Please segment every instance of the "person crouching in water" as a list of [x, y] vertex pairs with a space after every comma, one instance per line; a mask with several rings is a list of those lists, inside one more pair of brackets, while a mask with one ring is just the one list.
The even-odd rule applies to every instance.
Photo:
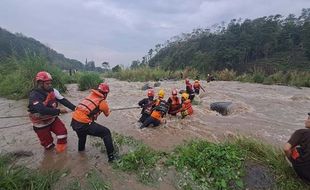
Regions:
[[294, 132], [288, 141], [284, 146], [284, 151], [286, 156], [292, 164], [293, 167], [298, 176], [307, 183], [310, 184], [310, 113], [308, 113], [308, 117], [305, 121], [305, 128], [307, 129], [299, 129]]
[[177, 113], [179, 109], [181, 104], [180, 101], [179, 97], [177, 95], [177, 90], [175, 89], [173, 90], [172, 91], [172, 96], [168, 98], [167, 103], [169, 108], [168, 110], [168, 114], [175, 116], [176, 116]]
[[153, 110], [151, 114], [144, 122], [140, 128], [140, 129], [145, 128], [152, 124], [153, 124], [154, 127], [159, 126], [162, 120], [162, 119], [167, 112], [168, 109], [167, 104], [165, 100], [163, 100], [165, 94], [164, 90], [160, 90], [158, 93], [158, 99], [156, 99], [154, 104], [153, 106]]
[[37, 73], [35, 79], [36, 83], [36, 87], [30, 92], [28, 110], [30, 119], [33, 124], [33, 128], [37, 135], [39, 139], [41, 144], [46, 150], [50, 150], [54, 148], [53, 138], [51, 132], [55, 133], [57, 138], [56, 151], [58, 153], [62, 152], [66, 149], [67, 139], [67, 130], [64, 124], [58, 117], [58, 115], [69, 112], [64, 108], [57, 109], [58, 102], [62, 104], [68, 108], [74, 111], [75, 106], [60, 94], [59, 91], [52, 87], [52, 77], [47, 71], [41, 71]]
[[109, 129], [95, 122], [95, 121], [102, 111], [107, 118], [109, 116], [110, 110], [108, 104], [106, 100], [108, 94], [110, 90], [108, 84], [104, 83], [100, 83], [97, 89], [98, 90], [92, 89], [90, 94], [83, 100], [78, 104], [74, 113], [72, 117], [71, 125], [73, 129], [77, 134], [78, 138], [78, 151], [85, 151], [85, 146], [87, 135], [96, 136], [102, 138], [107, 151], [108, 161], [111, 162], [115, 159], [113, 143], [111, 133]]
[[182, 119], [189, 115], [192, 115], [193, 114], [193, 110], [192, 106], [191, 101], [189, 98], [189, 94], [186, 93], [182, 93], [181, 101], [182, 101], [181, 107], [179, 111], [180, 112], [181, 112]]
[[149, 89], [147, 93], [148, 98], [145, 98], [140, 101], [139, 101], [138, 105], [142, 108], [141, 114], [142, 114], [139, 120], [139, 122], [143, 123], [151, 114], [154, 102], [154, 91], [153, 89]]

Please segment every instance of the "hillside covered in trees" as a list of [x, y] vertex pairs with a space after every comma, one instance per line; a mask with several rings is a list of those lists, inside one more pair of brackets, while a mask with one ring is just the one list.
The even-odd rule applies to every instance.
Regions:
[[10, 57], [14, 57], [18, 59], [23, 59], [29, 54], [34, 54], [42, 57], [46, 59], [49, 63], [54, 64], [58, 66], [63, 69], [84, 69], [84, 65], [79, 61], [72, 59], [68, 59], [62, 54], [58, 53], [54, 50], [46, 46], [40, 42], [32, 38], [27, 37], [20, 33], [14, 34], [0, 27], [0, 64], [5, 60]]
[[[159, 67], [170, 70], [189, 68], [188, 67], [197, 69], [203, 75], [210, 72], [223, 70], [227, 68], [236, 71], [240, 74], [258, 70], [267, 74], [271, 74], [280, 71], [292, 70], [303, 71], [310, 71], [310, 9], [303, 9], [300, 16], [290, 15], [286, 17], [279, 15], [266, 16], [252, 20], [249, 19], [241, 20], [232, 19], [228, 25], [219, 25], [211, 29], [196, 29], [191, 33], [184, 34], [174, 37], [163, 45], [158, 43], [155, 49], [150, 50], [148, 56], [145, 56], [140, 65], [148, 64], [151, 67]], [[157, 53], [152, 57], [153, 51]], [[149, 60], [145, 62], [145, 57]]]

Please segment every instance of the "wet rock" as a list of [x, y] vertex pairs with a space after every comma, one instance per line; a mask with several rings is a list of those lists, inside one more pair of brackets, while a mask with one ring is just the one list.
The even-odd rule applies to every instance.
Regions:
[[219, 112], [222, 115], [227, 115], [231, 113], [232, 111], [232, 104], [233, 106], [232, 102], [215, 102], [210, 104], [210, 108], [211, 110]]
[[243, 179], [247, 188], [254, 190], [265, 190], [274, 189], [275, 185], [275, 178], [272, 174], [272, 173], [266, 166], [262, 165], [249, 161], [248, 160], [245, 164], [245, 167], [246, 173]]
[[154, 87], [158, 87], [162, 84], [159, 82], [155, 82], [154, 85]]
[[143, 86], [142, 86], [141, 90], [145, 90], [150, 89], [152, 88], [149, 83], [147, 83]]

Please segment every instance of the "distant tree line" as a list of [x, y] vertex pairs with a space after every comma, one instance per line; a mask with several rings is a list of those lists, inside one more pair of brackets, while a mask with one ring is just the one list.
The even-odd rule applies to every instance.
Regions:
[[29, 55], [40, 56], [45, 58], [47, 62], [56, 65], [62, 69], [69, 70], [82, 70], [103, 72], [109, 69], [109, 63], [105, 61], [100, 66], [96, 66], [94, 61], [88, 61], [86, 60], [85, 64], [79, 61], [72, 59], [67, 58], [62, 54], [58, 53], [54, 50], [38, 41], [32, 38], [27, 37], [20, 33], [14, 34], [0, 27], [0, 64], [6, 62], [7, 58], [14, 57], [17, 59], [25, 59]]
[[141, 62], [138, 60], [132, 62], [131, 68], [135, 68], [147, 65], [151, 67], [158, 67], [169, 70], [184, 69], [189, 67], [197, 69], [201, 73], [208, 73], [214, 71], [219, 71], [225, 69], [232, 69], [239, 73], [249, 72], [258, 69], [266, 73], [272, 73], [283, 70], [310, 70], [310, 9], [302, 9], [301, 15], [297, 16], [290, 14], [285, 18], [279, 14], [275, 15], [262, 17], [252, 20], [249, 19], [241, 20], [232, 19], [228, 24], [217, 25], [210, 29], [196, 29], [189, 33], [184, 33], [169, 40], [164, 44], [157, 44], [154, 49], [150, 49], [147, 55], [143, 57]]

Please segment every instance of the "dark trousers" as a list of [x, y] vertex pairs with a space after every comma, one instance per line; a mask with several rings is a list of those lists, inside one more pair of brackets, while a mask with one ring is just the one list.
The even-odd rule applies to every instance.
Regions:
[[195, 94], [191, 94], [190, 93], [189, 98], [192, 102], [195, 96]]
[[107, 151], [108, 156], [109, 155], [113, 154], [114, 150], [112, 138], [111, 133], [109, 129], [103, 126], [98, 124], [95, 122], [93, 122], [89, 124], [81, 123], [73, 119], [72, 118], [71, 125], [72, 127], [75, 132], [76, 132], [79, 139], [78, 144], [78, 151], [82, 151], [85, 150], [85, 145], [87, 137], [87, 135], [95, 136], [100, 137], [102, 138]]
[[196, 89], [194, 90], [195, 94], [199, 94], [200, 93], [200, 89]]
[[310, 182], [310, 166], [309, 164], [297, 166], [293, 163], [292, 162], [293, 166], [293, 167], [298, 176], [304, 181], [309, 184]]
[[142, 113], [141, 118], [140, 116], [139, 122], [143, 123], [149, 116], [150, 118], [150, 115], [145, 113]]
[[150, 116], [150, 117], [147, 118], [144, 122], [140, 128], [144, 128], [149, 126], [149, 125], [153, 124], [154, 127], [157, 126], [161, 125], [160, 124], [160, 120], [158, 120]]

